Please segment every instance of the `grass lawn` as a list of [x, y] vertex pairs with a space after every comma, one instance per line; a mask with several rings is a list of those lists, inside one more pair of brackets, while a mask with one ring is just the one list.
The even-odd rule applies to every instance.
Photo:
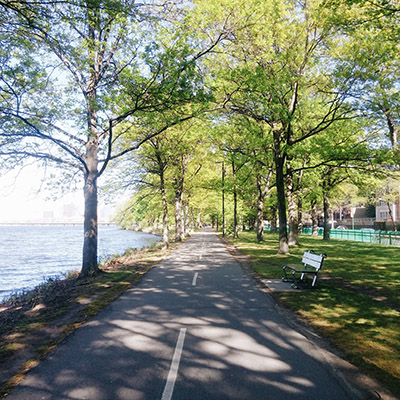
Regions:
[[328, 254], [314, 289], [280, 293], [276, 295], [282, 303], [296, 311], [313, 325], [339, 349], [343, 351], [347, 359], [372, 377], [379, 381], [396, 396], [400, 396], [400, 248], [382, 245], [339, 240], [323, 241], [321, 237], [301, 236], [299, 246], [290, 248], [291, 254], [287, 256], [277, 255], [278, 238], [276, 234], [265, 234], [263, 243], [257, 243], [255, 232], [242, 232], [239, 239], [229, 240], [254, 259], [252, 266], [262, 276], [268, 278], [282, 278], [282, 266], [286, 264], [298, 266], [304, 251], [309, 249], [318, 254], [324, 253]]

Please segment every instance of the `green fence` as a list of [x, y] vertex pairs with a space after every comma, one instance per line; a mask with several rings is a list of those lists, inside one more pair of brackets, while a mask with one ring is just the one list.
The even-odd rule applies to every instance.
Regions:
[[[312, 228], [310, 227], [303, 227], [302, 229], [302, 233], [305, 234], [311, 235], [312, 233]], [[318, 236], [323, 236], [324, 230], [324, 228], [318, 227]]]
[[[312, 233], [312, 228], [304, 227], [302, 229], [302, 233], [305, 234], [311, 235]], [[324, 228], [318, 227], [318, 236], [323, 236]], [[265, 226], [264, 229], [265, 232], [270, 232], [271, 227], [269, 226]], [[278, 226], [276, 232], [279, 232], [279, 228]], [[289, 228], [287, 228], [288, 233], [289, 232]]]
[[[400, 246], [400, 232], [388, 231], [376, 231], [372, 229], [363, 229], [359, 230], [347, 229], [330, 229], [330, 239], [339, 239], [348, 240], [371, 243], [375, 243], [389, 245]], [[302, 227], [302, 233], [310, 235], [312, 234], [312, 228], [306, 227]], [[323, 236], [324, 228], [318, 227], [318, 236]], [[270, 227], [265, 227], [265, 231], [269, 231]]]
[[400, 246], [400, 232], [386, 231], [362, 230], [346, 230], [330, 229], [330, 238], [335, 239], [351, 240], [356, 241], [382, 244]]

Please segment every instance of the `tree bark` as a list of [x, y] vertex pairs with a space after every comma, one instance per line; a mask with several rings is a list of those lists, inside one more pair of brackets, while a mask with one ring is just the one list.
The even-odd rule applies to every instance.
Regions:
[[264, 235], [264, 201], [266, 196], [269, 191], [272, 177], [273, 173], [271, 169], [270, 169], [266, 178], [265, 186], [266, 187], [262, 188], [262, 182], [260, 174], [256, 176], [257, 190], [257, 240], [262, 242]]
[[233, 236], [234, 238], [238, 238], [238, 234], [239, 230], [238, 226], [238, 222], [237, 203], [237, 190], [235, 186], [234, 188], [233, 196], [234, 200], [234, 219]]
[[178, 187], [175, 191], [175, 238], [176, 242], [183, 241], [184, 237], [183, 226], [183, 191]]
[[389, 136], [392, 146], [393, 149], [398, 150], [398, 134], [399, 130], [396, 123], [395, 119], [389, 107], [385, 104], [384, 105], [380, 105], [380, 107], [385, 116], [387, 123], [389, 131]]
[[277, 210], [275, 206], [271, 206], [271, 227], [270, 232], [272, 233], [276, 233], [277, 231]]
[[326, 191], [324, 191], [323, 195], [323, 199], [324, 219], [324, 229], [323, 240], [330, 240], [330, 236], [329, 217], [329, 200], [328, 195]]
[[[86, 99], [87, 103], [88, 127], [88, 140], [86, 146], [84, 184], [84, 197], [85, 201], [84, 206], [84, 238], [82, 268], [80, 275], [83, 277], [94, 275], [98, 272], [97, 247], [98, 227], [98, 217], [97, 213], [98, 201], [97, 181], [98, 175], [98, 140], [96, 103], [97, 99], [96, 88], [98, 77], [94, 70], [94, 59], [93, 50], [89, 48], [89, 58], [93, 59], [93, 63], [90, 68], [89, 79], [87, 86], [87, 95]], [[89, 36], [91, 40], [94, 35], [93, 26], [89, 22]]]
[[283, 167], [284, 161], [282, 157], [278, 157], [276, 161], [276, 179], [277, 193], [278, 205], [279, 227], [279, 247], [278, 254], [289, 254], [289, 248], [287, 230], [286, 200], [285, 198], [284, 175]]
[[298, 233], [300, 234], [302, 233], [303, 225], [303, 202], [301, 198], [299, 196], [297, 199], [298, 218]]
[[98, 174], [97, 167], [98, 163], [97, 156], [98, 146], [96, 137], [90, 137], [87, 147], [86, 162], [87, 170], [84, 177], [84, 240], [83, 251], [82, 268], [80, 274], [81, 277], [94, 276], [98, 271], [97, 249], [98, 227], [98, 216], [97, 212], [98, 204], [98, 197], [97, 180]]
[[97, 86], [99, 78], [96, 66], [96, 51], [95, 31], [98, 22], [97, 15], [97, 11], [93, 8], [87, 7], [88, 27], [88, 44], [89, 78], [86, 87], [86, 102], [88, 122], [88, 140], [86, 144], [85, 166], [84, 179], [84, 197], [85, 201], [84, 216], [84, 238], [82, 268], [80, 276], [85, 277], [95, 275], [98, 271], [97, 249], [98, 241], [98, 217], [97, 213], [98, 201], [97, 181], [98, 175], [98, 150], [99, 148], [97, 126]]
[[312, 236], [318, 236], [318, 218], [316, 206], [317, 202], [314, 198], [311, 202], [311, 211], [312, 229]]
[[164, 176], [163, 171], [160, 176], [160, 186], [163, 210], [163, 247], [164, 249], [169, 247], [169, 238], [168, 219], [168, 204], [166, 196], [165, 185]]
[[258, 174], [256, 178], [257, 188], [257, 221], [256, 225], [257, 229], [257, 241], [261, 242], [262, 240], [263, 242], [263, 233], [264, 229], [263, 222], [263, 216], [264, 200], [263, 193], [261, 185], [260, 177]]
[[[196, 228], [198, 229], [202, 227], [201, 217], [201, 213], [202, 212], [198, 211], [196, 222]], [[213, 226], [213, 221], [212, 224]]]
[[85, 206], [84, 213], [84, 239], [83, 252], [82, 267], [80, 275], [82, 277], [93, 276], [98, 272], [97, 249], [98, 226], [97, 205], [98, 200], [97, 195], [97, 174], [91, 173], [85, 176], [84, 191]]
[[187, 199], [185, 202], [185, 208], [183, 217], [184, 219], [184, 236], [186, 237], [190, 235], [189, 230], [190, 232], [190, 217], [189, 202], [189, 198], [187, 198]]
[[289, 244], [286, 225], [287, 225], [286, 207], [285, 184], [285, 174], [284, 170], [285, 160], [285, 155], [281, 154], [280, 147], [280, 137], [281, 133], [280, 130], [275, 128], [274, 131], [274, 156], [276, 176], [276, 189], [278, 204], [279, 228], [279, 245], [278, 254], [289, 254]]
[[290, 168], [286, 176], [287, 188], [288, 210], [289, 229], [288, 244], [291, 245], [299, 245], [298, 230], [298, 214], [297, 203], [295, 195], [293, 175]]
[[392, 222], [394, 231], [397, 231], [397, 224], [395, 222], [393, 215], [392, 208], [389, 202], [386, 202], [388, 209], [389, 215]]
[[233, 195], [234, 205], [233, 226], [233, 237], [236, 238], [238, 237], [238, 227], [237, 206], [237, 191], [236, 180], [237, 180], [235, 163], [233, 157], [232, 159], [232, 164], [233, 184]]
[[253, 216], [251, 217], [249, 217], [248, 220], [249, 230], [252, 231], [256, 228], [255, 227], [256, 222]]

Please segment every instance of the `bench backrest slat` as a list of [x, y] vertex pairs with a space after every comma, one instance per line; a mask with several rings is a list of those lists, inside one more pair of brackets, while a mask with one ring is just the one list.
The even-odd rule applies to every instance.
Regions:
[[324, 259], [324, 255], [319, 255], [306, 251], [303, 255], [302, 261], [305, 267], [309, 266], [314, 268], [318, 271], [322, 266], [323, 261]]

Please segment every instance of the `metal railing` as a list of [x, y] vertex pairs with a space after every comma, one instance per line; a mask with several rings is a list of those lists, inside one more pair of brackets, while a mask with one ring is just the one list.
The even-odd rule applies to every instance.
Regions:
[[[303, 227], [302, 229], [302, 233], [305, 234], [311, 235], [312, 233], [312, 228], [310, 227]], [[318, 230], [318, 236], [323, 236], [324, 230], [324, 228], [318, 227], [317, 232]]]
[[[376, 231], [372, 229], [362, 229], [358, 230], [354, 229], [330, 229], [330, 239], [336, 239], [349, 240], [361, 242], [374, 243], [387, 245], [400, 246], [400, 232], [392, 231]], [[310, 235], [312, 234], [312, 228], [303, 227], [302, 232], [303, 234]], [[324, 228], [318, 227], [318, 236], [323, 236]], [[265, 231], [270, 231], [269, 227], [265, 227]]]

